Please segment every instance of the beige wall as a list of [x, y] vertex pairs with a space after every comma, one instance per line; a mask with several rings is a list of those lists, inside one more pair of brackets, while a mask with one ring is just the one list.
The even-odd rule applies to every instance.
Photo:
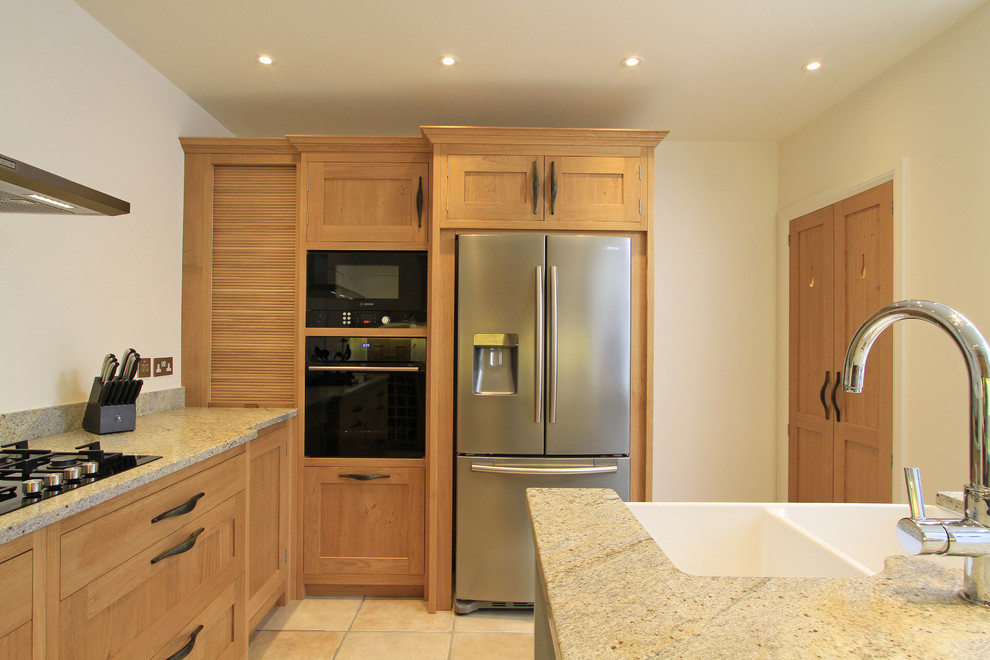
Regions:
[[661, 501], [772, 501], [776, 498], [777, 304], [776, 190], [777, 172], [777, 145], [766, 143], [681, 142], [666, 139], [656, 150], [655, 211], [656, 263], [655, 276], [655, 394], [653, 500]]
[[[183, 154], [177, 139], [181, 135], [230, 135], [225, 129], [70, 0], [3, 0], [0, 21], [3, 61], [0, 72], [0, 152], [131, 202], [132, 213], [116, 218], [43, 215], [0, 215], [0, 360], [0, 413], [85, 400], [106, 352], [121, 353], [131, 346], [147, 357], [180, 356], [180, 304]], [[148, 380], [145, 391], [179, 387], [180, 374]]]
[[[861, 180], [897, 161], [906, 163], [902, 184], [904, 235], [902, 292], [905, 297], [935, 300], [955, 308], [987, 333], [990, 329], [990, 258], [990, 76], [985, 68], [990, 60], [990, 5], [985, 5], [826, 113], [782, 142], [779, 151], [779, 200], [781, 209], [797, 206], [825, 191]], [[959, 352], [939, 330], [924, 323], [899, 323], [901, 344], [898, 412], [902, 432], [895, 434], [895, 490], [899, 501], [903, 501], [902, 465], [921, 466], [926, 499], [933, 500], [935, 490], [959, 490], [968, 478], [968, 416], [967, 377]]]

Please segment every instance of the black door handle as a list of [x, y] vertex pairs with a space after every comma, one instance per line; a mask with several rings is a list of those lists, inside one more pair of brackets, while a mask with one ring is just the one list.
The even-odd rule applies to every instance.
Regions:
[[830, 419], [830, 412], [826, 398], [828, 387], [830, 380], [830, 372], [826, 371], [824, 382], [820, 391], [820, 399], [823, 406], [826, 421]]
[[198, 502], [205, 494], [204, 492], [200, 492], [185, 503], [175, 508], [158, 515], [151, 520], [151, 523], [156, 523], [167, 518], [183, 515], [192, 511]]
[[837, 403], [837, 391], [839, 387], [841, 380], [841, 372], [836, 372], [836, 380], [832, 390], [831, 398], [833, 407], [835, 411], [836, 422], [841, 422], [841, 412]]
[[184, 553], [190, 550], [195, 544], [199, 535], [205, 531], [204, 528], [199, 528], [187, 540], [172, 548], [162, 553], [150, 561], [151, 564], [155, 564], [167, 558]]
[[423, 184], [422, 177], [419, 177], [419, 181], [417, 194], [416, 199], [416, 203], [418, 218], [418, 228], [422, 228], [422, 217], [424, 200], [423, 193]]
[[555, 169], [555, 161], [551, 161], [550, 175], [551, 177], [550, 187], [551, 195], [551, 205], [550, 209], [551, 215], [555, 215], [555, 202], [558, 190], [558, 184]]
[[198, 634], [203, 630], [203, 625], [200, 625], [191, 633], [189, 642], [166, 660], [181, 660], [189, 655], [194, 648]]
[[534, 214], [538, 213], [539, 206], [540, 184], [538, 165], [538, 161], [534, 161], [533, 189], [534, 203]]

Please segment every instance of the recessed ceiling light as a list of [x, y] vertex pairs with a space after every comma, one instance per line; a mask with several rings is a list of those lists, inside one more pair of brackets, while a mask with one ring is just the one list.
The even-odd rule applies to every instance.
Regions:
[[273, 57], [269, 55], [262, 54], [257, 57], [258, 61], [263, 64], [270, 65], [274, 63], [275, 61]]
[[621, 62], [621, 64], [626, 67], [634, 67], [638, 66], [642, 63], [643, 59], [638, 56], [630, 56], [625, 58]]
[[819, 61], [813, 61], [804, 65], [803, 69], [807, 71], [816, 71], [822, 67], [822, 63]]
[[439, 58], [440, 63], [445, 66], [454, 66], [459, 62], [458, 58], [452, 55], [444, 55]]

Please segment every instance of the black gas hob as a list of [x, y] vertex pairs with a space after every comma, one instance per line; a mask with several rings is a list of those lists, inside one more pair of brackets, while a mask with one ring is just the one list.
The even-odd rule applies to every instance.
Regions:
[[144, 464], [157, 460], [161, 456], [133, 455], [102, 450], [99, 440], [76, 447], [71, 451], [57, 451], [41, 448], [31, 448], [26, 440], [0, 446], [0, 515], [46, 500]]

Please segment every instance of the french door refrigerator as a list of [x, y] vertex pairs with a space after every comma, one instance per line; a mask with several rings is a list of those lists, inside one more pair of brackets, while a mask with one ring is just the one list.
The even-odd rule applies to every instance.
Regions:
[[480, 607], [532, 607], [535, 591], [535, 561], [525, 496], [526, 487], [575, 487], [612, 488], [625, 500], [629, 495], [630, 371], [630, 241], [629, 237], [519, 234], [459, 235], [457, 258], [457, 294], [455, 587], [456, 611], [464, 614]]

